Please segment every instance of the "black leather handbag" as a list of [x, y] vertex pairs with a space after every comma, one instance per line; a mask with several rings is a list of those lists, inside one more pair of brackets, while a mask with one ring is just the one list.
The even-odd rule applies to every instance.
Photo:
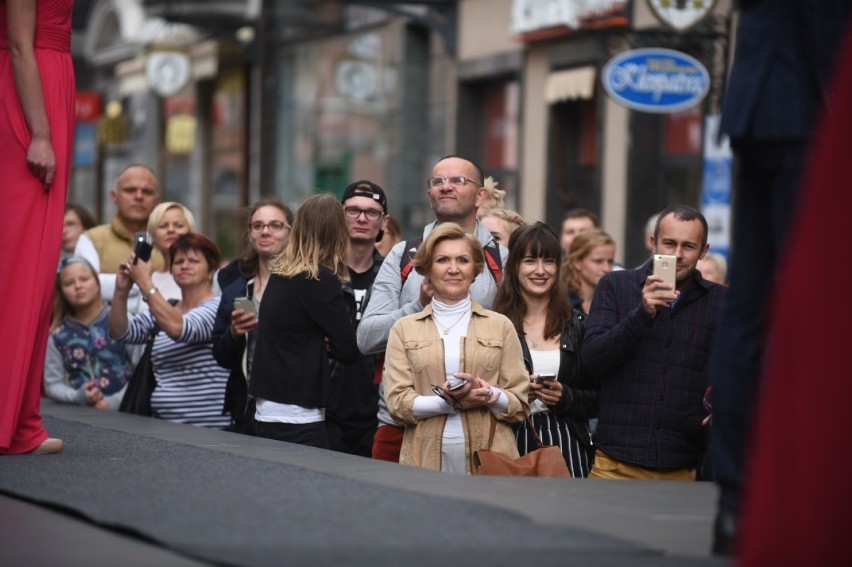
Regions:
[[156, 384], [151, 357], [154, 341], [160, 329], [156, 322], [147, 342], [143, 354], [139, 360], [128, 383], [119, 408], [121, 412], [147, 416], [152, 416], [151, 401], [151, 396]]

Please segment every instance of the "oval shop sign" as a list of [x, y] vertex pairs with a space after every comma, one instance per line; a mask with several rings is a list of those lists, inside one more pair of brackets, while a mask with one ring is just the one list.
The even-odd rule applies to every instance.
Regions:
[[631, 109], [654, 113], [672, 113], [695, 105], [705, 97], [709, 89], [710, 79], [706, 68], [698, 61], [685, 53], [661, 48], [644, 48], [625, 52], [611, 59], [605, 66], [602, 73], [603, 85], [608, 94], [621, 104]]

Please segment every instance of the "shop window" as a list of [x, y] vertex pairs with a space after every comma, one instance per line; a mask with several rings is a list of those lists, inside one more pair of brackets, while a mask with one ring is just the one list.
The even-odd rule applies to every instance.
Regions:
[[582, 207], [599, 212], [600, 204], [600, 183], [597, 102], [595, 98], [585, 100], [571, 100], [555, 103], [550, 106], [550, 123], [549, 145], [547, 202], [547, 222], [555, 227], [560, 225], [562, 217], [567, 210], [578, 207]]

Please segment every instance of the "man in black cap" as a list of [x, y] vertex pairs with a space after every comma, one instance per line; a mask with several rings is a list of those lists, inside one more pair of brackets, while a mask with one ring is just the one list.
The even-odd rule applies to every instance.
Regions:
[[[332, 363], [332, 391], [325, 419], [330, 446], [334, 450], [367, 457], [371, 456], [373, 436], [377, 427], [378, 389], [375, 379], [376, 355], [362, 356], [355, 364], [348, 366]], [[387, 223], [387, 200], [382, 187], [370, 181], [362, 180], [351, 184], [344, 190], [342, 198], [350, 242], [347, 264], [351, 280], [350, 285], [355, 301], [354, 325], [356, 329], [366, 305], [366, 299], [384, 258], [375, 249], [375, 243], [381, 240]]]

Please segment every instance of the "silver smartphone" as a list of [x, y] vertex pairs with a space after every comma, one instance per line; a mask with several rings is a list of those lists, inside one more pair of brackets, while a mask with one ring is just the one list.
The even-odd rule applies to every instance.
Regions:
[[459, 389], [463, 387], [467, 384], [467, 380], [460, 378], [454, 377], [450, 377], [448, 385], [448, 391], [453, 391]]
[[654, 274], [662, 277], [664, 282], [670, 285], [673, 293], [677, 285], [676, 284], [677, 257], [672, 255], [654, 255], [653, 275]]
[[234, 310], [241, 309], [245, 312], [250, 313], [257, 315], [256, 309], [252, 300], [246, 297], [238, 297], [234, 299]]
[[538, 384], [543, 384], [546, 382], [551, 381], [556, 379], [556, 375], [552, 373], [539, 373], [536, 378], [535, 382]]

